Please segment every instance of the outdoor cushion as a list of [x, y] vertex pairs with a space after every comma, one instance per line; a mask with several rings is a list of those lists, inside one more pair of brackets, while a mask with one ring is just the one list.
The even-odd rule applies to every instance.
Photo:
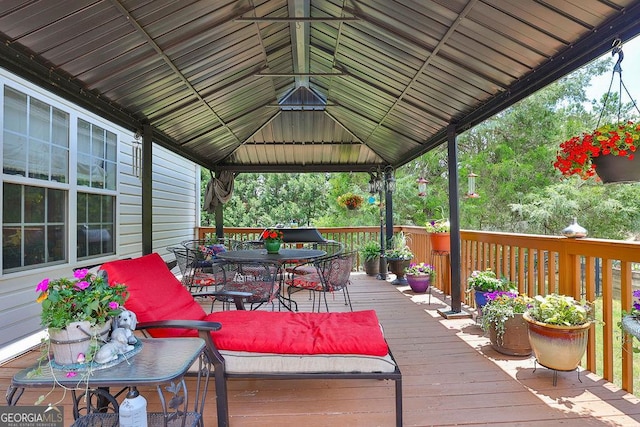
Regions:
[[[125, 303], [126, 308], [136, 313], [138, 322], [143, 322], [165, 320], [203, 320], [206, 315], [205, 311], [189, 292], [167, 267], [165, 262], [157, 252], [137, 258], [120, 260], [105, 263], [99, 268], [106, 272], [109, 283], [121, 283], [126, 285], [130, 296]], [[198, 335], [191, 331], [180, 329], [154, 329], [150, 331], [151, 335], [158, 337], [193, 336]]]
[[[215, 312], [207, 315], [199, 304], [167, 267], [163, 259], [158, 254], [154, 253], [140, 258], [107, 262], [100, 267], [107, 273], [109, 283], [124, 283], [127, 287], [131, 297], [124, 303], [126, 308], [136, 313], [139, 323], [163, 320], [204, 320], [222, 323], [222, 329], [212, 333], [215, 344], [221, 350], [285, 354], [360, 354], [384, 357], [388, 351], [375, 311], [371, 310], [342, 313], [303, 313], [260, 311], [231, 311]], [[166, 329], [150, 329], [149, 333], [155, 337], [197, 336], [196, 330]]]
[[207, 320], [217, 321], [223, 325], [222, 329], [212, 334], [215, 344], [220, 350], [243, 351], [286, 354], [356, 354], [383, 356], [389, 352], [377, 316], [374, 310], [337, 313], [283, 312], [257, 311], [234, 311], [216, 312], [207, 316]]

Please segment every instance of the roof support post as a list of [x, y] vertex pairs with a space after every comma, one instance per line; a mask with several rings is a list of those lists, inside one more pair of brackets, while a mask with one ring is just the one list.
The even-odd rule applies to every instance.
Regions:
[[153, 152], [152, 154], [153, 128], [148, 124], [143, 125], [142, 146], [142, 237], [142, 254], [145, 255], [152, 253], [153, 249], [152, 244], [153, 223], [152, 212], [153, 203], [152, 198], [152, 164]]
[[[215, 227], [216, 238], [220, 239], [224, 238], [224, 234], [223, 207], [224, 207], [223, 203], [218, 203], [215, 208], [214, 215]], [[220, 173], [221, 172], [217, 171], [215, 177], [220, 179]]]
[[385, 169], [383, 178], [381, 177], [384, 181], [385, 207], [386, 240], [386, 244], [385, 249], [390, 249], [390, 245], [393, 240], [394, 233], [393, 218], [393, 212], [392, 191], [390, 191], [387, 183], [389, 183], [393, 173], [393, 169]]
[[460, 269], [461, 263], [460, 229], [459, 212], [458, 187], [459, 184], [458, 169], [458, 154], [455, 124], [449, 124], [447, 128], [448, 163], [449, 185], [450, 236], [450, 266], [451, 270], [450, 274], [451, 280], [451, 312], [456, 313], [461, 313], [461, 291], [460, 287], [461, 275]]

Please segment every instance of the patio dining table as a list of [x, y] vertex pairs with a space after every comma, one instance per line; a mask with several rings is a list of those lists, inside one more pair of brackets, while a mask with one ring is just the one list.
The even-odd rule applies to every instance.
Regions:
[[278, 293], [278, 299], [289, 311], [293, 311], [292, 308], [294, 301], [284, 296], [281, 291], [284, 281], [282, 275], [282, 266], [285, 264], [295, 264], [307, 262], [321, 257], [327, 254], [325, 250], [300, 248], [294, 248], [290, 249], [280, 249], [278, 253], [267, 253], [267, 249], [234, 250], [218, 253], [216, 258], [231, 262], [245, 262], [249, 261], [268, 262], [276, 262], [279, 266], [279, 270], [277, 273], [280, 277], [280, 285]]

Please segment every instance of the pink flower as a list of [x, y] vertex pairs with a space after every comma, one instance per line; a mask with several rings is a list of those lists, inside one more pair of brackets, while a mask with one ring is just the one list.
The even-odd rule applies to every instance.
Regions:
[[113, 301], [110, 301], [108, 305], [111, 310], [115, 310], [119, 308], [119, 304], [117, 302]]
[[86, 288], [90, 286], [90, 284], [86, 281], [80, 281], [75, 285], [76, 287], [77, 288], [81, 290], [85, 290]]
[[77, 372], [67, 372], [66, 375], [67, 378], [72, 378], [76, 376], [77, 376]]
[[49, 279], [47, 278], [45, 278], [38, 284], [36, 288], [36, 292], [44, 292], [48, 290]]
[[78, 279], [82, 279], [86, 277], [88, 273], [88, 269], [79, 269], [74, 271], [74, 277]]

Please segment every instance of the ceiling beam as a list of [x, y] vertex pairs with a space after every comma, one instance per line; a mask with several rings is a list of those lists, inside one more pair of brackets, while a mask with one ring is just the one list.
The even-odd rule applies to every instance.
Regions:
[[253, 22], [282, 23], [286, 23], [307, 22], [311, 23], [322, 22], [336, 22], [359, 21], [361, 18], [353, 17], [321, 17], [299, 16], [293, 16], [291, 17], [244, 17], [236, 18], [235, 21], [240, 22]]

